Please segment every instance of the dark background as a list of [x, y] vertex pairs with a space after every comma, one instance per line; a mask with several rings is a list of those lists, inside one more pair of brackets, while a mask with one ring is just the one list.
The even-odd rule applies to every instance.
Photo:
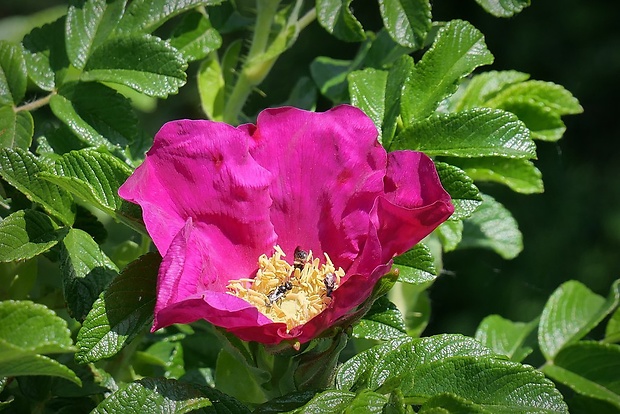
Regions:
[[[492, 195], [512, 211], [524, 235], [524, 251], [515, 260], [507, 261], [491, 252], [480, 250], [464, 250], [445, 255], [445, 272], [431, 289], [433, 317], [425, 335], [443, 332], [459, 332], [471, 335], [482, 318], [492, 312], [514, 320], [526, 321], [538, 316], [548, 296], [563, 282], [570, 279], [580, 280], [597, 293], [606, 295], [613, 280], [620, 277], [620, 131], [616, 101], [620, 91], [620, 31], [619, 27], [620, 5], [612, 1], [532, 0], [532, 6], [510, 19], [496, 18], [486, 13], [472, 0], [439, 0], [433, 2], [433, 20], [465, 19], [469, 21], [485, 35], [488, 48], [495, 57], [495, 64], [482, 69], [508, 70], [513, 69], [531, 74], [532, 79], [550, 81], [563, 85], [579, 99], [585, 110], [584, 114], [563, 118], [568, 128], [564, 138], [556, 143], [537, 142], [539, 158], [536, 163], [543, 173], [546, 191], [537, 195], [518, 195], [498, 186], [481, 186], [482, 190]], [[355, 53], [357, 46], [336, 41], [315, 23], [303, 32], [292, 50], [285, 53], [261, 88], [271, 94], [264, 98], [254, 94], [249, 104], [250, 111], [281, 102], [297, 77], [306, 73], [309, 63], [317, 56], [324, 55], [344, 59]], [[190, 80], [178, 95], [171, 97], [153, 112], [142, 116], [146, 130], [152, 135], [167, 120], [181, 117], [198, 118], [204, 116], [200, 111], [193, 75], [196, 70], [195, 64], [189, 68]], [[0, 17], [29, 15], [55, 4], [67, 4], [63, 1], [1, 0]], [[381, 24], [376, 1], [358, 0], [353, 2], [354, 12], [367, 29], [376, 30]], [[9, 27], [7, 21], [0, 21], [0, 34]]]

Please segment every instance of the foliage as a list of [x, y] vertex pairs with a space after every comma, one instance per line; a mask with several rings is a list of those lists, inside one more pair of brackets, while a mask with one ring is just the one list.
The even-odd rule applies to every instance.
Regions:
[[[20, 41], [0, 41], [0, 284], [0, 408], [15, 412], [76, 410], [99, 412], [342, 412], [568, 412], [567, 403], [577, 412], [620, 412], [620, 392], [617, 372], [620, 365], [620, 288], [614, 283], [606, 300], [575, 280], [566, 282], [551, 296], [538, 320], [517, 323], [493, 314], [482, 321], [474, 338], [452, 334], [420, 337], [430, 317], [428, 290], [441, 271], [442, 255], [458, 249], [484, 248], [510, 260], [523, 250], [522, 234], [508, 207], [478, 189], [480, 182], [496, 184], [523, 195], [543, 192], [542, 172], [536, 167], [537, 144], [560, 139], [566, 129], [561, 117], [582, 112], [579, 102], [563, 86], [533, 79], [518, 71], [480, 71], [494, 60], [482, 33], [466, 21], [433, 22], [429, 0], [378, 0], [382, 28], [368, 30], [352, 10], [350, 0], [223, 2], [215, 0], [69, 0], [65, 15], [33, 29]], [[207, 118], [237, 124], [254, 119], [247, 99], [259, 88], [278, 59], [294, 48], [301, 32], [315, 21], [334, 38], [349, 43], [355, 55], [321, 56], [289, 76], [296, 81], [285, 104], [312, 109], [348, 102], [366, 111], [377, 127], [381, 144], [388, 150], [415, 149], [433, 157], [443, 184], [454, 200], [455, 214], [424, 242], [394, 260], [396, 271], [381, 279], [372, 296], [350, 317], [351, 329], [339, 329], [298, 349], [246, 343], [205, 323], [173, 326], [150, 334], [160, 256], [152, 252], [139, 208], [118, 198], [117, 189], [141, 162], [153, 138], [143, 128], [143, 112], [151, 106], [172, 104], [171, 96], [192, 87]], [[530, 1], [476, 1], [493, 16], [509, 17], [527, 7]]]

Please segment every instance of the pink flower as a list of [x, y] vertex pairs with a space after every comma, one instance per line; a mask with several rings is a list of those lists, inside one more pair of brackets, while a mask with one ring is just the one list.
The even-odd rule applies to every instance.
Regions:
[[[144, 162], [119, 190], [120, 196], [141, 206], [146, 227], [163, 259], [159, 273], [153, 330], [177, 323], [186, 323], [204, 319], [233, 333], [241, 339], [273, 344], [292, 339], [303, 343], [315, 337], [364, 301], [370, 294], [377, 280], [391, 269], [393, 256], [406, 252], [453, 213], [449, 196], [442, 187], [432, 161], [421, 152], [397, 151], [388, 154], [377, 140], [377, 131], [371, 120], [361, 111], [351, 106], [340, 106], [323, 113], [314, 113], [288, 107], [265, 110], [259, 114], [256, 125], [233, 126], [217, 122], [184, 120], [169, 122], [158, 132]], [[279, 320], [273, 316], [276, 312], [288, 312], [300, 303], [305, 306], [317, 308], [308, 321], [288, 315]], [[315, 257], [314, 264], [302, 258], [293, 264], [294, 251], [298, 247]], [[269, 281], [253, 283], [262, 256], [261, 272]], [[278, 262], [282, 269], [276, 276], [266, 268]], [[327, 267], [330, 258], [334, 266]]]

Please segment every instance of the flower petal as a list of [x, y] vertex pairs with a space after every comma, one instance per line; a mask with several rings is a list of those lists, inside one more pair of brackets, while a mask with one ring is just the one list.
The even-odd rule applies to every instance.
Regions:
[[327, 252], [336, 265], [346, 269], [359, 253], [367, 236], [369, 219], [368, 215], [378, 194], [382, 193], [386, 162], [386, 153], [377, 140], [377, 131], [371, 120], [360, 109], [344, 105], [323, 113], [315, 113], [292, 108], [282, 108], [265, 110], [258, 116], [256, 129], [248, 128], [255, 140], [250, 149], [252, 156], [275, 177], [270, 188], [270, 195], [272, 199], [271, 220], [278, 235], [278, 244], [287, 252], [292, 252], [298, 245], [313, 251], [316, 258]]
[[[211, 265], [218, 276], [248, 277], [256, 267], [256, 260], [259, 255], [271, 249], [276, 239], [269, 212], [271, 201], [268, 190], [273, 176], [249, 155], [247, 131], [224, 124], [208, 121], [182, 120], [166, 123], [157, 134], [144, 162], [118, 191], [120, 196], [142, 206], [144, 220], [148, 231], [161, 254], [165, 255], [173, 239], [185, 225], [188, 218], [192, 218], [194, 231], [199, 231], [202, 248], [210, 247]], [[225, 279], [217, 283], [221, 291], [227, 283]]]
[[385, 180], [385, 196], [378, 197], [374, 212], [373, 221], [377, 229], [378, 237], [381, 241], [383, 255], [380, 262], [386, 262], [396, 255], [402, 254], [411, 248], [429, 234], [452, 214], [454, 209], [451, 203], [449, 194], [443, 189], [432, 160], [423, 153], [412, 151], [396, 151], [388, 154], [388, 162]]

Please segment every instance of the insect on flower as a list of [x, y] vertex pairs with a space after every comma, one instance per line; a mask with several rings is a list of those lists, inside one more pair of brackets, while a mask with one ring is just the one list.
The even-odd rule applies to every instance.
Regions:
[[301, 249], [299, 245], [295, 248], [294, 255], [293, 268], [295, 269], [299, 269], [300, 273], [303, 270], [308, 258], [308, 252], [304, 250]]
[[286, 282], [279, 286], [268, 295], [267, 294], [267, 299], [265, 305], [269, 307], [274, 303], [278, 301], [283, 299], [286, 295], [292, 288], [292, 284], [290, 281], [286, 281]]
[[336, 286], [336, 277], [334, 273], [329, 273], [325, 276], [324, 281], [324, 283], [326, 292], [326, 296], [331, 298], [333, 292]]

